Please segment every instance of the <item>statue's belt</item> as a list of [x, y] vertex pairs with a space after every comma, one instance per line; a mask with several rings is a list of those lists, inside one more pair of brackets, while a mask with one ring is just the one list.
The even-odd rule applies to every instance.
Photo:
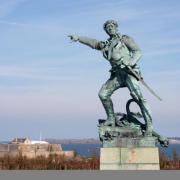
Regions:
[[[122, 70], [128, 73], [130, 73], [127, 68], [128, 67], [124, 66], [122, 68], [122, 64], [118, 64], [120, 65], [112, 66], [112, 68], [108, 71], [111, 72], [116, 72], [120, 70], [122, 71]], [[137, 65], [133, 65], [132, 67], [131, 65], [131, 68], [136, 69], [135, 66]]]
[[[114, 66], [108, 71], [112, 74], [116, 74], [117, 72], [119, 76], [119, 72], [121, 75], [122, 71], [124, 76], [124, 73], [131, 75], [137, 79], [138, 80], [134, 75], [134, 74], [130, 72], [126, 66], [125, 67], [121, 67], [121, 65], [116, 65], [118, 66]], [[133, 69], [137, 69], [135, 67], [136, 65], [130, 67]], [[140, 73], [135, 70], [138, 74]]]

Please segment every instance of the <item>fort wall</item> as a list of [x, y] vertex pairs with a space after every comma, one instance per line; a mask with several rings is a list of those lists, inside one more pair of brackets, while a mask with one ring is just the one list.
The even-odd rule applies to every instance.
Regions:
[[0, 157], [9, 156], [18, 156], [20, 155], [25, 156], [28, 158], [34, 158], [38, 156], [42, 156], [47, 157], [52, 154], [62, 155], [68, 158], [70, 158], [74, 157], [75, 154], [74, 151], [63, 151], [61, 145], [57, 144], [0, 144]]

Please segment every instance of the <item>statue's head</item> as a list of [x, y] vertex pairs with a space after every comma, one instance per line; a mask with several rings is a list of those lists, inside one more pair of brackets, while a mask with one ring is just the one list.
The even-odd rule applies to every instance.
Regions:
[[111, 36], [117, 34], [118, 24], [115, 20], [108, 20], [104, 23], [103, 27], [107, 34]]

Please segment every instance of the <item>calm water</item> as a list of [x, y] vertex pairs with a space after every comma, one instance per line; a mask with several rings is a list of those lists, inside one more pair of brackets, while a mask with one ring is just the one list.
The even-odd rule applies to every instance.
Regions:
[[61, 144], [63, 150], [72, 150], [76, 151], [79, 155], [86, 156], [87, 156], [87, 157], [92, 155], [92, 153], [96, 152], [97, 156], [98, 154], [99, 156], [100, 144]]
[[[87, 157], [92, 155], [92, 153], [96, 152], [97, 155], [99, 155], [100, 145], [98, 144], [63, 144], [61, 145], [63, 150], [74, 150], [79, 154], [83, 156], [87, 156]], [[180, 157], [180, 144], [170, 144], [168, 148], [163, 148], [159, 146], [157, 147], [160, 147], [160, 152], [164, 154], [170, 158], [172, 158], [172, 153], [175, 148], [176, 151], [179, 155]]]
[[160, 151], [161, 155], [162, 153], [169, 157], [169, 158], [173, 158], [172, 157], [173, 152], [175, 149], [180, 158], [180, 144], [170, 144], [168, 148], [163, 148], [159, 146], [157, 147], [160, 147]]

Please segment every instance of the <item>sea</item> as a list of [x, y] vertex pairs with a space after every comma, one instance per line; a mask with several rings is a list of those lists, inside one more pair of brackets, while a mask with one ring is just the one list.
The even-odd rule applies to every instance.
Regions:
[[[101, 148], [100, 144], [61, 144], [61, 146], [64, 151], [73, 150], [78, 154], [82, 156], [89, 157], [90, 157], [95, 154], [97, 155], [95, 156], [99, 156], [100, 154], [100, 146]], [[173, 159], [173, 153], [175, 150], [177, 154], [180, 159], [180, 144], [170, 144], [169, 147], [165, 148], [158, 145], [157, 147], [159, 147], [160, 153], [161, 154], [163, 154], [170, 159]]]

